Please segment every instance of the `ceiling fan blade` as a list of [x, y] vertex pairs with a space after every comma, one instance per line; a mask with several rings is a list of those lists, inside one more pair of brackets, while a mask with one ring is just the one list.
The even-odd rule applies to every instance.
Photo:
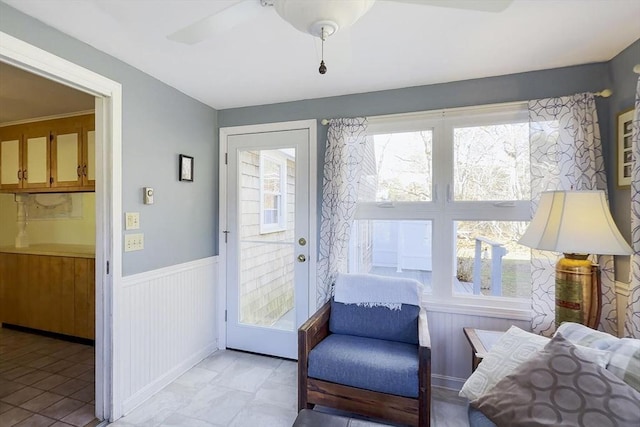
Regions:
[[169, 35], [167, 38], [174, 41], [187, 44], [195, 44], [204, 40], [214, 35], [226, 32], [237, 26], [253, 19], [262, 13], [268, 8], [262, 6], [258, 0], [243, 0], [221, 11], [204, 18]]
[[389, 1], [394, 1], [404, 3], [408, 3], [442, 7], [460, 9], [464, 9], [496, 13], [505, 10], [514, 0], [386, 0]]

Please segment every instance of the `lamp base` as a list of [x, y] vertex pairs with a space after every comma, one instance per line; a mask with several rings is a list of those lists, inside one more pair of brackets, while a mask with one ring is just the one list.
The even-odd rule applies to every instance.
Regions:
[[555, 290], [556, 294], [555, 313], [556, 328], [562, 323], [568, 321], [582, 324], [595, 329], [599, 323], [601, 306], [600, 277], [600, 271], [597, 265], [594, 265], [587, 259], [588, 255], [578, 254], [564, 254], [565, 258], [560, 258], [556, 266], [556, 275]]

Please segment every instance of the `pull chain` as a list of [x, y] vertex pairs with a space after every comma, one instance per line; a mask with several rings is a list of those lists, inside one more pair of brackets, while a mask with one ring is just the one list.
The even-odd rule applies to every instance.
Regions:
[[324, 48], [325, 34], [324, 27], [322, 27], [321, 32], [321, 39], [322, 43], [321, 54], [321, 61], [319, 69], [319, 73], [321, 74], [325, 74], [327, 70], [327, 66], [326, 68], [323, 58], [324, 54]]

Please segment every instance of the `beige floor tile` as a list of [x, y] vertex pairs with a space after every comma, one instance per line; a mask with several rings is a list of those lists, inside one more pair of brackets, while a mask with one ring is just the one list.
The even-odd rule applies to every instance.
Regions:
[[95, 409], [93, 405], [86, 404], [73, 412], [62, 419], [62, 421], [77, 427], [83, 427], [87, 424], [95, 419]]
[[15, 379], [15, 382], [27, 385], [31, 385], [48, 377], [52, 374], [51, 373], [44, 371], [37, 370], [22, 376]]
[[89, 371], [93, 371], [94, 367], [79, 363], [68, 368], [58, 372], [58, 374], [72, 378], [77, 378]]
[[32, 415], [32, 413], [21, 408], [15, 407], [7, 411], [0, 415], [0, 426], [12, 426], [25, 419]]
[[34, 398], [43, 393], [43, 391], [32, 387], [27, 386], [13, 393], [2, 398], [2, 401], [17, 406]]
[[55, 374], [51, 374], [50, 376], [42, 380], [37, 382], [32, 385], [33, 387], [48, 391], [69, 380], [69, 378], [59, 375]]
[[77, 392], [87, 386], [90, 383], [77, 379], [69, 379], [69, 380], [49, 390], [55, 393], [67, 396], [69, 396]]
[[72, 362], [65, 360], [58, 360], [58, 361], [43, 367], [41, 369], [45, 371], [53, 373], [57, 373], [64, 370], [74, 366], [74, 362]]
[[8, 380], [14, 380], [17, 378], [30, 373], [34, 371], [34, 369], [32, 368], [27, 367], [23, 366], [19, 366], [2, 374], [3, 378], [7, 379]]
[[4, 402], [0, 401], [0, 414], [1, 414], [13, 408], [14, 406]]
[[84, 405], [84, 403], [74, 399], [66, 398], [66, 397], [61, 400], [39, 412], [43, 415], [60, 420], [70, 414]]
[[46, 427], [51, 425], [57, 421], [55, 420], [38, 414], [34, 414], [19, 423], [14, 426], [17, 427]]
[[95, 397], [95, 384], [91, 383], [86, 386], [80, 390], [69, 396], [74, 399], [89, 403], [93, 401]]
[[3, 381], [3, 382], [0, 388], [0, 399], [11, 394], [16, 392], [21, 389], [25, 387], [25, 385], [16, 382], [10, 381]]
[[43, 392], [43, 393], [32, 399], [21, 404], [20, 407], [29, 410], [33, 412], [39, 412], [59, 401], [65, 397], [63, 396], [49, 392]]
[[49, 356], [45, 356], [39, 355], [40, 357], [26, 364], [26, 366], [33, 367], [31, 368], [41, 369], [58, 361], [60, 360]]

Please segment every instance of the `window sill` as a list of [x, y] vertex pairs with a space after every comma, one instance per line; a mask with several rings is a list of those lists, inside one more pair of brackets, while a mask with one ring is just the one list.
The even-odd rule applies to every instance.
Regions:
[[532, 318], [532, 312], [530, 308], [525, 308], [526, 303], [518, 302], [514, 304], [514, 300], [510, 300], [511, 307], [504, 307], [498, 306], [503, 300], [486, 301], [490, 304], [483, 304], [479, 301], [476, 302], [454, 298], [450, 299], [436, 299], [431, 295], [423, 294], [422, 301], [423, 306], [427, 309], [427, 311], [475, 316], [530, 321]]

